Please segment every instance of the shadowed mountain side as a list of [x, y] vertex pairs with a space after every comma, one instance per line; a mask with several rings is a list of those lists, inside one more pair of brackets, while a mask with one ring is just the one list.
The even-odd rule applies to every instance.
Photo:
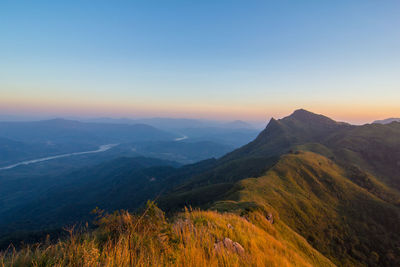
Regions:
[[174, 182], [166, 180], [169, 173], [173, 173], [179, 164], [156, 159], [137, 157], [139, 158], [120, 158], [91, 167], [82, 168], [69, 173], [63, 174], [59, 177], [53, 177], [54, 181], [51, 186], [41, 191], [40, 197], [35, 195], [32, 199], [22, 200], [7, 209], [7, 203], [12, 201], [14, 196], [10, 193], [2, 197], [0, 220], [0, 236], [23, 229], [30, 229], [34, 230], [57, 227], [90, 219], [90, 211], [97, 206], [111, 211], [122, 208], [134, 210], [146, 201], [155, 197], [161, 192], [174, 185]]
[[[24, 182], [12, 177], [8, 180], [6, 175], [0, 181], [1, 186], [0, 209], [0, 246], [9, 246], [9, 240], [18, 240], [31, 231], [51, 229], [59, 229], [62, 225], [80, 223], [92, 219], [90, 213], [96, 206], [111, 212], [116, 209], [127, 209], [133, 211], [140, 207], [149, 199], [153, 199], [177, 186], [187, 179], [214, 167], [216, 163], [216, 159], [211, 159], [197, 163], [180, 167], [174, 162], [157, 159], [138, 157], [136, 158], [120, 158], [94, 166], [76, 169], [70, 173], [65, 171], [60, 175], [55, 172], [49, 177], [33, 177], [36, 181], [28, 180], [26, 187]], [[17, 191], [17, 195], [13, 192]]]

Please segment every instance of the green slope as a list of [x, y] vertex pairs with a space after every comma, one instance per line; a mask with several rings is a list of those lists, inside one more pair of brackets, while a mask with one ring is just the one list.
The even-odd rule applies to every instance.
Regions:
[[217, 201], [212, 208], [220, 210], [241, 210], [247, 206], [259, 207], [265, 210], [271, 211], [293, 229], [304, 236], [314, 247], [340, 265], [358, 265], [356, 264], [395, 266], [400, 261], [398, 244], [400, 244], [400, 209], [393, 205], [380, 199], [352, 182], [347, 177], [347, 171], [323, 156], [310, 152], [300, 152], [300, 153], [284, 155], [279, 162], [264, 175], [257, 178], [250, 178], [240, 181], [230, 195], [226, 196], [226, 200]]
[[160, 200], [162, 206], [172, 210], [185, 205], [242, 213], [254, 209], [261, 208], [278, 216], [292, 229], [306, 238], [313, 246], [339, 265], [349, 265], [392, 266], [400, 264], [399, 210], [400, 196], [399, 192], [400, 170], [400, 123], [393, 123], [389, 125], [373, 125], [355, 126], [334, 121], [326, 117], [303, 110], [298, 110], [288, 117], [278, 120], [272, 119], [264, 131], [252, 142], [220, 159], [213, 168], [195, 176]]

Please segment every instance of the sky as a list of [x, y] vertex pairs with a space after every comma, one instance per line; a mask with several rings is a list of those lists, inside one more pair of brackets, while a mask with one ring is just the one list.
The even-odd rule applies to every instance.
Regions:
[[168, 117], [222, 119], [265, 120], [271, 117], [279, 118], [289, 114], [295, 109], [302, 108], [340, 120], [359, 124], [389, 117], [400, 117], [400, 4], [399, 0], [371, 1], [367, 0], [341, 1], [260, 1], [228, 0], [176, 1], [172, 0], [114, 1], [89, 0], [81, 1], [6, 1], [0, 1], [0, 114], [26, 116], [149, 117]]

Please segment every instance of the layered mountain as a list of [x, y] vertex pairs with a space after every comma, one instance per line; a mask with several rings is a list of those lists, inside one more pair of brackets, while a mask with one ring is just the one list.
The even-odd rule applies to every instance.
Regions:
[[140, 141], [151, 141], [156, 140], [161, 141], [172, 140], [178, 136], [172, 134], [155, 128], [151, 126], [143, 124], [132, 124], [134, 125], [122, 124], [94, 123], [86, 123], [77, 121], [61, 119], [52, 119], [52, 120], [25, 122], [0, 122], [0, 137], [12, 139], [17, 141], [26, 142], [66, 143], [69, 142], [76, 143], [101, 144], [115, 142], [113, 143]]
[[[120, 159], [88, 169], [79, 170], [74, 174], [76, 178], [51, 189], [40, 198], [18, 208], [24, 215], [17, 221], [22, 225], [32, 219], [50, 218], [51, 225], [61, 225], [55, 218], [62, 218], [64, 222], [73, 219], [85, 218], [84, 213], [98, 205], [108, 210], [123, 208], [132, 210], [140, 206], [146, 198], [157, 199], [158, 205], [174, 219], [185, 206], [217, 211], [216, 215], [203, 215], [193, 220], [194, 226], [203, 225], [202, 233], [213, 232], [218, 223], [210, 217], [222, 216], [223, 224], [220, 234], [210, 236], [221, 238], [226, 235], [233, 237], [237, 234], [249, 233], [258, 227], [272, 235], [290, 249], [290, 255], [307, 253], [307, 265], [318, 266], [400, 266], [400, 123], [380, 124], [369, 124], [357, 126], [335, 121], [327, 117], [302, 110], [298, 110], [289, 116], [279, 120], [271, 119], [266, 128], [250, 143], [222, 157], [180, 167], [170, 163], [157, 161], [147, 165], [140, 160]], [[258, 247], [264, 247], [267, 237], [259, 245], [240, 239], [245, 250], [251, 254]], [[5, 218], [11, 223], [15, 219], [10, 212]], [[212, 245], [207, 243], [205, 249], [209, 255]], [[178, 221], [174, 229], [183, 225]], [[246, 227], [239, 221], [247, 221]]]
[[387, 118], [389, 119], [377, 120], [372, 123], [383, 124], [389, 124], [393, 122], [400, 122], [400, 118]]

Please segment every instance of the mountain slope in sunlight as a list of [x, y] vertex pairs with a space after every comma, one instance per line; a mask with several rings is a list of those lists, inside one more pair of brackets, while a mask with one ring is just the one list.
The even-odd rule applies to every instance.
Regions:
[[135, 216], [123, 211], [108, 215], [101, 215], [98, 220], [99, 227], [94, 231], [87, 231], [82, 234], [74, 234], [72, 229], [70, 237], [58, 243], [26, 248], [18, 252], [0, 254], [0, 264], [18, 266], [144, 266], [249, 266], [335, 266], [330, 261], [310, 246], [305, 240], [282, 223], [271, 224], [261, 212], [254, 212], [247, 214], [246, 218], [234, 214], [226, 213], [222, 214], [210, 211], [187, 211], [176, 215], [173, 221], [168, 222], [161, 211], [150, 202], [141, 216]]
[[[400, 243], [400, 209], [396, 206], [381, 199], [355, 184], [347, 178], [348, 172], [326, 157], [310, 152], [300, 152], [284, 155], [277, 164], [262, 176], [241, 180], [224, 200], [217, 201], [212, 208], [220, 210], [241, 210], [251, 207], [271, 211], [298, 233], [302, 234], [314, 247], [340, 265], [356, 265], [360, 263], [371, 265], [381, 264], [387, 266], [393, 266], [399, 262], [399, 249], [396, 245]], [[368, 255], [381, 255], [380, 259]]]
[[392, 266], [400, 264], [399, 232], [400, 218], [400, 195], [399, 190], [400, 176], [400, 123], [393, 123], [389, 125], [371, 125], [355, 126], [334, 121], [326, 117], [303, 110], [298, 110], [288, 117], [278, 120], [272, 119], [264, 131], [251, 143], [230, 153], [219, 160], [212, 169], [192, 177], [160, 200], [160, 205], [169, 211], [187, 205], [203, 208], [242, 213], [247, 210], [261, 209], [275, 214], [294, 230], [303, 236], [317, 249], [337, 264], [344, 265]]

